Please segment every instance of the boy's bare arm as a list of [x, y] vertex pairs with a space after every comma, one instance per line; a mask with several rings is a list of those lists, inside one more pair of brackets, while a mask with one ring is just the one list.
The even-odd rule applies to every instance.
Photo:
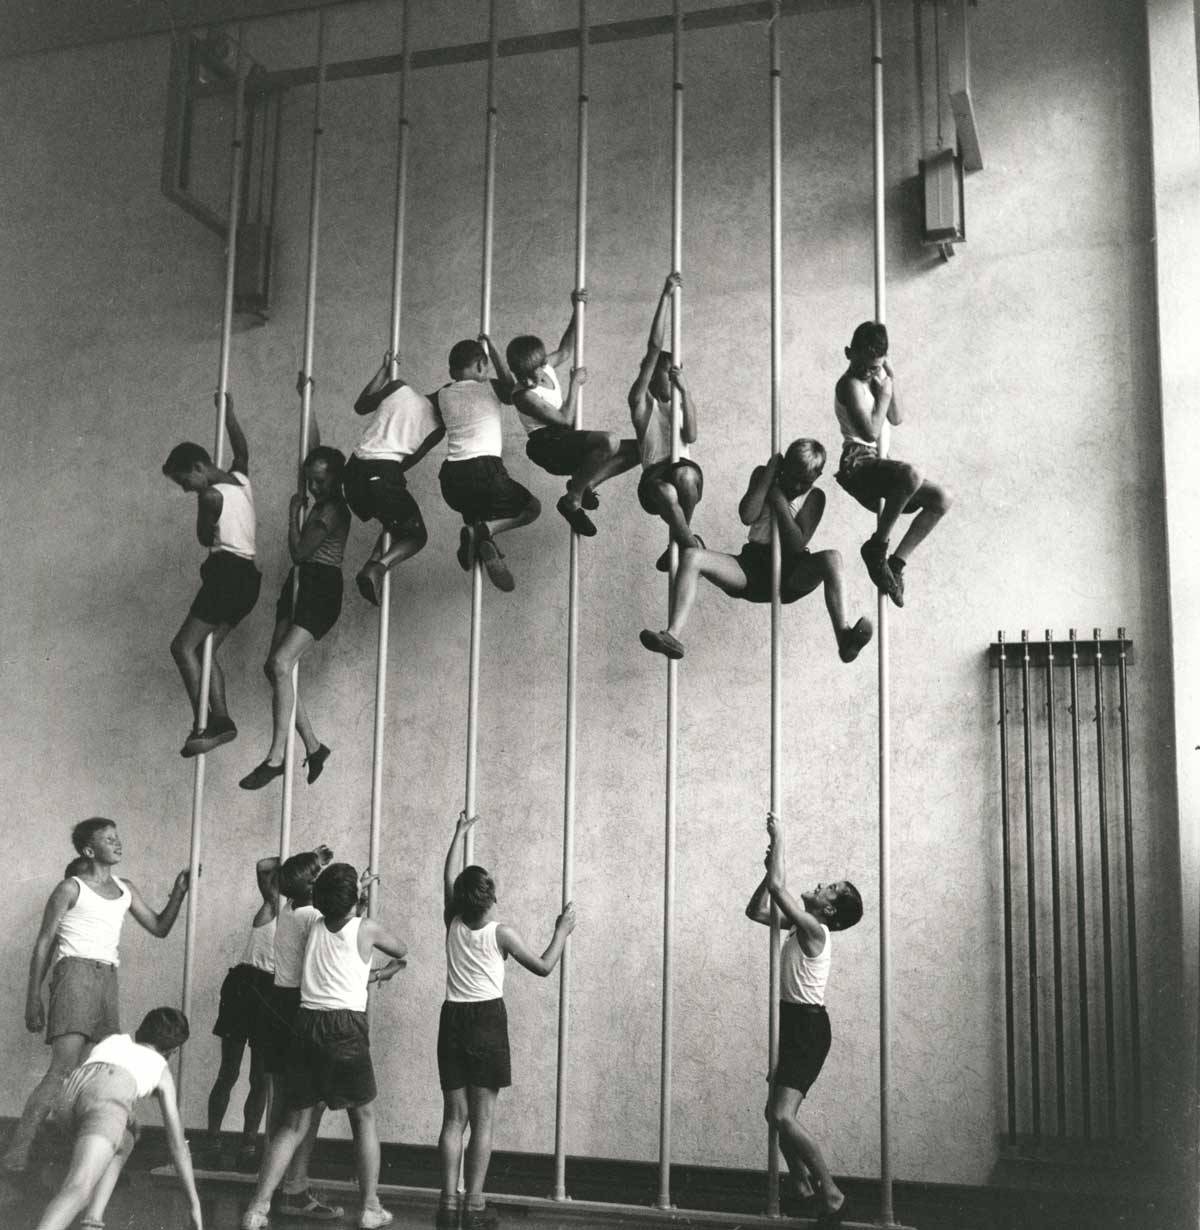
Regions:
[[416, 465], [444, 438], [446, 431], [445, 424], [441, 424], [431, 431], [416, 450], [401, 462], [401, 473], [405, 472]]
[[478, 341], [483, 345], [499, 381], [506, 389], [510, 390], [515, 386], [516, 382], [508, 366], [504, 357], [495, 345], [489, 335], [482, 333], [478, 335]]
[[891, 403], [887, 413], [888, 422], [895, 426], [903, 422], [903, 415], [898, 400], [894, 372], [889, 362], [885, 357], [883, 364], [886, 374], [892, 383], [891, 392]]
[[770, 898], [767, 878], [765, 874], [752, 894], [745, 909], [746, 917], [755, 922], [764, 925], [769, 925], [771, 914]]
[[819, 487], [810, 490], [794, 520], [791, 514], [788, 502], [776, 486], [771, 488], [770, 496], [783, 550], [794, 554], [802, 551], [806, 548], [822, 518], [826, 501], [825, 493]]
[[[645, 401], [652, 375], [664, 347], [667, 308], [675, 287], [681, 284], [680, 274], [672, 273], [667, 278], [660, 294], [652, 321], [645, 353], [641, 362], [637, 378], [631, 387], [627, 398], [634, 424], [640, 435], [644, 428], [647, 409]], [[639, 415], [643, 416], [639, 427]]]
[[168, 1066], [165, 1070], [154, 1093], [159, 1104], [170, 1155], [178, 1177], [189, 1202], [189, 1209], [193, 1230], [202, 1230], [202, 1214], [189, 1151], [185, 1139], [178, 1108], [174, 1082]]
[[775, 454], [765, 465], [755, 466], [745, 492], [739, 503], [739, 517], [743, 525], [752, 525], [761, 514], [765, 500], [782, 460], [781, 455]]
[[587, 302], [587, 290], [571, 291], [572, 314], [569, 322], [562, 335], [557, 349], [547, 357], [547, 364], [553, 367], [557, 367], [569, 362], [574, 362], [577, 328], [578, 304]]
[[869, 385], [846, 374], [838, 386], [838, 398], [847, 411], [856, 434], [861, 438], [874, 441], [878, 439], [891, 403], [891, 383], [889, 378], [884, 382], [873, 382]]
[[522, 413], [537, 420], [544, 425], [552, 427], [573, 427], [574, 413], [574, 384], [572, 380], [571, 393], [559, 410], [554, 409], [531, 389], [525, 388], [518, 389], [513, 397], [513, 406]]
[[696, 402], [687, 386], [682, 367], [673, 365], [670, 370], [671, 384], [679, 390], [681, 406], [681, 438], [684, 444], [690, 445], [696, 442], [698, 435], [698, 419]]
[[771, 843], [767, 855], [767, 876], [768, 888], [772, 899], [789, 925], [809, 939], [822, 939], [823, 935], [819, 924], [805, 908], [802, 902], [798, 902], [787, 889], [784, 865], [784, 843], [782, 825], [774, 814], [768, 816], [768, 831]]
[[389, 379], [392, 357], [390, 351], [385, 353], [381, 366], [363, 388], [353, 406], [354, 412], [360, 416], [373, 413], [383, 399], [399, 385], [403, 385], [404, 381], [393, 381]]
[[30, 962], [25, 1011], [26, 1028], [31, 1032], [41, 1032], [45, 1027], [45, 1013], [41, 998], [41, 988], [50, 966], [59, 926], [65, 913], [78, 901], [79, 885], [73, 880], [62, 880], [52, 892], [44, 910], [42, 922], [34, 946]]
[[444, 902], [444, 923], [448, 927], [454, 916], [453, 893], [454, 883], [462, 862], [462, 855], [467, 831], [477, 822], [478, 817], [467, 817], [465, 811], [461, 811], [458, 817], [453, 837], [447, 852], [443, 874]]
[[561, 956], [566, 940], [576, 925], [576, 916], [573, 902], [568, 902], [556, 920], [554, 932], [550, 943], [539, 957], [533, 952], [514, 928], [503, 924], [496, 929], [497, 945], [506, 956], [511, 956], [526, 969], [540, 977], [546, 977], [552, 972]]
[[279, 894], [278, 880], [280, 861], [279, 856], [268, 856], [258, 860], [256, 864], [256, 880], [260, 893], [266, 903], [277, 905]]
[[232, 458], [229, 469], [248, 475], [249, 448], [247, 439], [234, 410], [232, 395], [226, 393], [225, 423], [232, 450]]
[[211, 485], [198, 494], [196, 530], [197, 539], [204, 546], [211, 547], [215, 541], [216, 529], [223, 506], [223, 494]]
[[175, 922], [190, 884], [190, 869], [185, 869], [179, 872], [174, 882], [167, 902], [162, 911], [157, 913], [149, 908], [136, 886], [128, 880], [124, 881], [131, 894], [130, 912], [138, 923], [151, 934], [159, 938], [165, 938], [170, 932]]

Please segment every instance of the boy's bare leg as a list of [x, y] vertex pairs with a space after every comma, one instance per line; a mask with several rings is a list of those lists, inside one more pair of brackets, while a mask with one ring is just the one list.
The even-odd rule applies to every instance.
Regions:
[[254, 1149], [259, 1127], [263, 1119], [268, 1099], [268, 1079], [262, 1060], [252, 1046], [247, 1095], [243, 1107], [243, 1130], [240, 1148], [243, 1153], [250, 1153]]
[[461, 1169], [464, 1134], [468, 1123], [468, 1105], [466, 1089], [443, 1090], [444, 1109], [442, 1125], [439, 1137], [439, 1151], [442, 1175], [442, 1200], [457, 1202], [459, 1181]]
[[690, 520], [696, 501], [691, 495], [687, 499], [674, 483], [664, 482], [656, 484], [658, 499], [658, 513], [667, 525], [670, 531], [672, 539], [682, 548], [700, 548], [690, 528]]
[[873, 634], [873, 626], [868, 618], [862, 616], [853, 627], [848, 625], [845, 614], [844, 586], [842, 578], [843, 564], [840, 552], [833, 548], [814, 553], [812, 558], [821, 570], [825, 603], [838, 646], [840, 656], [844, 662], [852, 662]]
[[91, 1196], [84, 1211], [84, 1218], [97, 1222], [102, 1222], [107, 1205], [124, 1166], [133, 1150], [135, 1142], [133, 1134], [127, 1129], [117, 1150], [106, 1168], [93, 1188]]
[[935, 527], [951, 505], [952, 499], [944, 488], [926, 481], [922, 483], [909, 501], [909, 505], [915, 505], [919, 510], [892, 555], [905, 561]]
[[[229, 634], [229, 625], [211, 625], [189, 614], [171, 643], [171, 651], [192, 705], [195, 729], [204, 729], [210, 715], [226, 723], [229, 719], [226, 698], [224, 677], [215, 655], [217, 650]], [[213, 657], [210, 676], [209, 701], [209, 715], [201, 715], [199, 711], [204, 639], [211, 633], [213, 637]]]
[[498, 1094], [497, 1090], [472, 1086], [467, 1089], [468, 1114], [470, 1125], [470, 1136], [466, 1151], [465, 1173], [467, 1208], [482, 1208], [484, 1201], [483, 1191], [492, 1150], [494, 1112]]
[[[273, 738], [266, 762], [273, 765], [282, 764], [284, 757], [293, 704], [296, 698], [292, 675], [293, 669], [303, 655], [315, 642], [310, 631], [290, 624], [268, 660], [267, 667], [272, 686]], [[300, 732], [307, 752], [313, 753], [321, 745], [314, 735], [306, 713], [300, 703], [296, 703], [296, 729]]]
[[380, 1204], [377, 1190], [380, 1166], [380, 1147], [373, 1104], [368, 1104], [347, 1109], [355, 1144], [357, 1174], [362, 1208], [378, 1208]]
[[294, 1195], [306, 1191], [309, 1185], [309, 1166], [313, 1150], [319, 1134], [320, 1124], [325, 1108], [324, 1103], [319, 1103], [315, 1106], [307, 1109], [303, 1132], [289, 1157], [285, 1173], [282, 1178], [282, 1189], [285, 1194]]
[[520, 513], [515, 516], [495, 519], [484, 522], [492, 536], [500, 534], [530, 524], [540, 515], [541, 509], [540, 501], [533, 498]]
[[293, 1159], [306, 1135], [314, 1117], [312, 1108], [293, 1108], [286, 1113], [281, 1124], [268, 1140], [255, 1191], [250, 1203], [251, 1210], [265, 1212], [269, 1208], [271, 1197], [283, 1178], [285, 1172], [293, 1169]]
[[674, 591], [674, 605], [668, 632], [677, 638], [685, 628], [696, 595], [699, 577], [703, 576], [728, 594], [736, 594], [746, 590], [747, 580], [736, 558], [728, 554], [700, 548], [690, 548], [682, 551]]
[[245, 1038], [221, 1037], [221, 1058], [218, 1072], [208, 1098], [207, 1109], [207, 1131], [211, 1145], [215, 1148], [218, 1142], [222, 1123], [226, 1114], [232, 1091], [239, 1077], [246, 1044]]
[[64, 1081], [81, 1061], [88, 1038], [81, 1034], [64, 1034], [52, 1039], [50, 1065], [41, 1080], [28, 1097], [19, 1120], [10, 1137], [1, 1167], [5, 1171], [23, 1171], [28, 1167], [29, 1155], [39, 1128], [52, 1107]]
[[777, 1129], [782, 1149], [786, 1158], [790, 1148], [798, 1156], [816, 1180], [826, 1209], [832, 1212], [841, 1207], [846, 1198], [837, 1186], [815, 1139], [802, 1129], [797, 1118], [803, 1098], [801, 1091], [778, 1085], [772, 1092], [767, 1116]]
[[880, 543], [887, 541], [909, 502], [922, 486], [922, 481], [918, 471], [908, 463], [887, 461], [877, 464], [888, 466], [891, 487], [884, 499], [873, 538]]
[[46, 1207], [35, 1230], [66, 1230], [88, 1202], [96, 1186], [114, 1158], [114, 1145], [103, 1136], [89, 1134], [78, 1138], [75, 1143], [68, 1173], [59, 1191]]
[[596, 438], [597, 443], [590, 448], [589, 454], [583, 465], [568, 480], [566, 488], [568, 499], [573, 506], [580, 503], [586, 490], [593, 490], [609, 479], [634, 468], [640, 461], [640, 453], [636, 439], [622, 439], [614, 433], [602, 432], [588, 432], [587, 436]]

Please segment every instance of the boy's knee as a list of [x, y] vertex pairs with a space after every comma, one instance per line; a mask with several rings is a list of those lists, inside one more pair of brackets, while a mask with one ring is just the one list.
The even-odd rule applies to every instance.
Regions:
[[176, 662], [183, 662], [188, 656], [188, 649], [180, 631], [173, 637], [170, 643], [170, 653]]
[[273, 679], [272, 662], [273, 658], [269, 657], [264, 662], [262, 667], [263, 673], [270, 683]]
[[692, 467], [686, 466], [678, 469], [675, 476], [674, 483], [680, 495], [696, 500], [700, 495], [702, 480], [700, 473]]
[[272, 682], [280, 682], [287, 677], [291, 667], [284, 662], [278, 654], [272, 654], [267, 660], [264, 669], [267, 676]]
[[373, 1103], [368, 1103], [363, 1105], [347, 1108], [348, 1117], [353, 1125], [361, 1125], [373, 1122], [375, 1117]]
[[537, 519], [541, 513], [541, 502], [535, 497], [531, 497], [526, 509], [525, 515], [528, 523]]
[[932, 506], [937, 513], [943, 514], [949, 510], [953, 503], [953, 497], [950, 491], [944, 487], [938, 486], [935, 490], [935, 498]]
[[606, 459], [610, 459], [616, 456], [621, 451], [622, 438], [619, 433], [611, 432], [602, 433], [603, 439], [603, 448], [606, 455]]
[[652, 487], [652, 498], [659, 507], [660, 511], [673, 509], [679, 504], [679, 492], [674, 484], [666, 482], [655, 482]]
[[843, 562], [841, 552], [836, 549], [827, 549], [817, 553], [815, 557], [822, 571], [825, 576], [836, 576], [840, 574]]
[[902, 463], [898, 466], [897, 473], [898, 480], [902, 488], [915, 492], [921, 486], [922, 476], [916, 467], [908, 463]]

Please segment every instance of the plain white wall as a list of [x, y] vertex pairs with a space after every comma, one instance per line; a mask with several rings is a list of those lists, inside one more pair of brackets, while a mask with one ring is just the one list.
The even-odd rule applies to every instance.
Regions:
[[[1127, 626], [1139, 647], [1132, 702], [1141, 895], [1178, 857], [1159, 757], [1166, 730], [1161, 459], [1155, 400], [1145, 85], [1132, 6], [1004, 1], [974, 9], [975, 91], [987, 171], [967, 180], [968, 243], [944, 266], [920, 245], [911, 181], [921, 147], [908, 5], [889, 9], [887, 101], [892, 353], [909, 415], [893, 449], [957, 492], [956, 508], [909, 568], [909, 605], [892, 615], [896, 1173], [903, 1178], [972, 1183], [989, 1175], [1005, 1113], [996, 702], [984, 654], [997, 629]], [[192, 506], [158, 472], [172, 443], [210, 440], [223, 274], [218, 242], [158, 193], [168, 43], [161, 38], [10, 61], [0, 87], [3, 241], [4, 591], [9, 827], [17, 835], [0, 968], [11, 1022], [0, 1034], [4, 1112], [15, 1114], [46, 1052], [20, 1029], [20, 997], [37, 917], [68, 852], [68, 825], [93, 812], [121, 821], [128, 873], [156, 900], [186, 859], [192, 775], [178, 756], [188, 711], [166, 647], [197, 583]], [[641, 626], [662, 624], [661, 526], [640, 512], [630, 478], [603, 489], [598, 538], [583, 544], [575, 966], [569, 1152], [650, 1159], [657, 1151], [664, 670], [636, 641]], [[760, 869], [768, 780], [768, 614], [705, 589], [689, 629], [681, 682], [675, 1105], [676, 1161], [760, 1167], [764, 1152], [766, 935], [740, 916]], [[411, 477], [432, 541], [395, 575], [385, 783], [384, 915], [412, 945], [410, 969], [379, 995], [374, 1037], [384, 1138], [431, 1144], [440, 1117], [433, 1041], [441, 994], [440, 863], [462, 795], [469, 585], [452, 560], [458, 526], [437, 492], [437, 453]], [[750, 468], [769, 451], [766, 27], [752, 25], [688, 36], [685, 192], [685, 363], [701, 404], [699, 458], [707, 486], [695, 523], [711, 546], [738, 549], [737, 501]], [[264, 583], [261, 604], [223, 649], [239, 740], [210, 758], [187, 1119], [198, 1124], [218, 1048], [209, 1034], [220, 978], [239, 952], [255, 899], [252, 860], [276, 845], [279, 793], [244, 794], [235, 783], [265, 752], [270, 706], [260, 670], [285, 561], [284, 522], [294, 465], [312, 93], [286, 97], [274, 309], [268, 325], [238, 324], [231, 383], [251, 443]], [[816, 435], [829, 447], [829, 508], [815, 544], [844, 552], [850, 610], [874, 607], [857, 552], [870, 521], [832, 482], [838, 448], [830, 398], [850, 330], [870, 313], [870, 104], [866, 14], [850, 8], [785, 23], [785, 436]], [[850, 668], [839, 663], [817, 595], [786, 613], [784, 804], [795, 880], [853, 877], [869, 903], [863, 925], [839, 940], [830, 997], [836, 1045], [807, 1110], [839, 1173], [876, 1173], [875, 685], [872, 653]], [[485, 593], [477, 858], [497, 872], [503, 914], [536, 942], [548, 934], [558, 899], [567, 535], [552, 507], [559, 485], [526, 463], [515, 418], [507, 427], [508, 464], [548, 511], [503, 545], [519, 585], [513, 596]], [[593, 49], [587, 420], [618, 427], [669, 253], [671, 50], [663, 38]], [[326, 439], [350, 450], [359, 424], [348, 407], [387, 343], [395, 84], [373, 78], [329, 85], [314, 398]], [[484, 66], [475, 64], [415, 74], [402, 367], [418, 388], [440, 384], [449, 345], [477, 329]], [[574, 243], [574, 53], [502, 62], [493, 333], [556, 332], [566, 322]], [[314, 723], [335, 752], [318, 786], [297, 785], [294, 848], [323, 839], [357, 864], [366, 861], [376, 617], [350, 589], [342, 621], [302, 668]], [[497, 1147], [546, 1152], [553, 1147], [555, 989], [515, 971], [509, 984], [516, 1084], [502, 1099]], [[1176, 1007], [1177, 898], [1159, 886], [1142, 930], [1150, 1105], [1168, 1070], [1161, 1054]], [[178, 994], [184, 930], [159, 944], [129, 925], [121, 980], [125, 1023]], [[335, 10], [328, 26], [333, 60], [396, 49], [389, 8]], [[247, 43], [269, 68], [312, 61], [312, 21], [255, 23]], [[481, 15], [444, 3], [416, 8], [417, 47], [481, 38]], [[571, 24], [559, 5], [522, 5], [504, 34]], [[356, 569], [372, 533], [355, 528], [346, 567]]]

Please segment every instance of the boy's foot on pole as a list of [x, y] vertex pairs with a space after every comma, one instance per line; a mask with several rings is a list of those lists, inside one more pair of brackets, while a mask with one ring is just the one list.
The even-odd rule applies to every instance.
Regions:
[[180, 752], [183, 757], [188, 758], [207, 753], [217, 747], [236, 739], [237, 727], [230, 718], [210, 719], [207, 727], [201, 731], [193, 730]]
[[684, 648], [680, 641], [668, 631], [655, 631], [648, 629], [643, 629], [639, 636], [642, 645], [647, 649], [675, 660], [682, 659], [684, 655]]
[[356, 585], [362, 597], [377, 608], [381, 602], [382, 588], [386, 570], [380, 562], [373, 560], [364, 565], [356, 576]]
[[873, 625], [869, 618], [863, 616], [851, 627], [844, 628], [838, 637], [839, 647], [839, 657], [845, 664], [854, 661], [861, 651], [871, 640], [873, 633]]
[[[326, 1203], [310, 1186], [301, 1192], [293, 1193], [281, 1192], [277, 1207], [278, 1214], [283, 1217], [293, 1217], [319, 1221], [328, 1221], [339, 1220], [344, 1214], [344, 1208]], [[244, 1221], [242, 1230], [246, 1230]]]
[[888, 566], [893, 576], [895, 583], [894, 591], [889, 594], [895, 605], [902, 608], [904, 604], [904, 590], [905, 586], [903, 573], [907, 562], [897, 555], [893, 554], [888, 558]]
[[317, 750], [307, 755], [303, 763], [307, 768], [307, 783], [312, 784], [318, 779], [323, 771], [325, 763], [331, 753], [331, 749], [322, 743]]
[[503, 592], [512, 592], [515, 587], [515, 582], [485, 523], [477, 522], [474, 528], [477, 557], [483, 564], [493, 585]]
[[[670, 563], [670, 543], [669, 545], [656, 561], [655, 566], [656, 570], [660, 572], [665, 573], [669, 571]], [[705, 542], [699, 534], [692, 535], [694, 536], [697, 549], [705, 549]], [[687, 548], [680, 547], [681, 551]]]
[[590, 537], [595, 535], [597, 530], [595, 525], [584, 510], [581, 504], [572, 504], [568, 495], [563, 495], [556, 503], [557, 510], [568, 522], [574, 532], [582, 536]]
[[276, 778], [282, 776], [285, 771], [285, 763], [274, 765], [265, 760], [258, 765], [248, 774], [238, 781], [239, 787], [245, 790], [258, 790], [263, 788]]
[[465, 571], [470, 571], [471, 561], [472, 534], [470, 526], [463, 526], [460, 532], [460, 541], [456, 553], [456, 558], [461, 568]]
[[[891, 598], [895, 602], [896, 579], [888, 565], [887, 558], [887, 540], [881, 540], [872, 535], [860, 548], [860, 553], [868, 572], [869, 577], [878, 590]], [[898, 605], [902, 605], [902, 597]]]

